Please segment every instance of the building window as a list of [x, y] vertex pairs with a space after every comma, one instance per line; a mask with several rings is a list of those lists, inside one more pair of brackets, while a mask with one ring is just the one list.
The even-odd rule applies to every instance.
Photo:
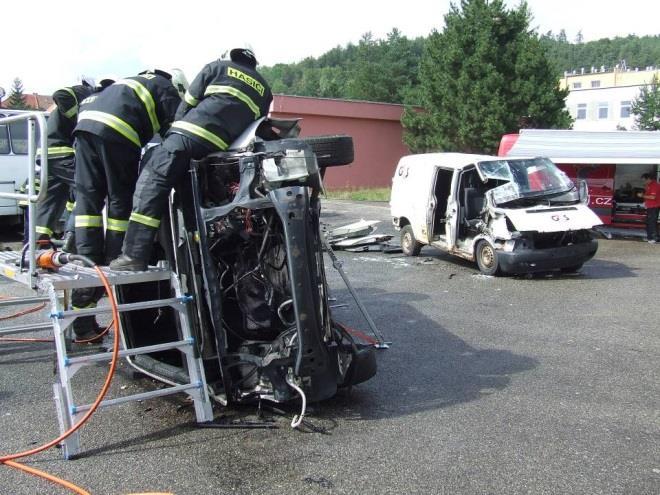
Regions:
[[594, 80], [592, 81], [591, 82], [591, 87], [594, 88], [599, 88], [600, 86], [600, 80]]
[[577, 119], [579, 120], [586, 119], [587, 108], [587, 104], [585, 103], [579, 103], [581, 104], [577, 104], [576, 120]]
[[608, 117], [608, 103], [606, 102], [602, 102], [598, 104], [598, 119], [607, 119]]
[[582, 85], [581, 82], [574, 82], [572, 86], [574, 90], [575, 89], [581, 89]]
[[621, 101], [620, 113], [620, 117], [623, 118], [629, 118], [631, 115], [631, 101]]

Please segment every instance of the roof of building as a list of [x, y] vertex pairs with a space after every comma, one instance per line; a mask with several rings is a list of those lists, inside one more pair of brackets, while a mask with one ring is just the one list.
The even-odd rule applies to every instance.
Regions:
[[[49, 95], [41, 95], [34, 93], [30, 94], [24, 94], [25, 103], [33, 109], [46, 111], [53, 105], [53, 98]], [[0, 108], [6, 108], [8, 97], [0, 103]]]
[[646, 131], [608, 131], [604, 132], [564, 130], [541, 130], [523, 129], [517, 139], [505, 156], [510, 157], [547, 156], [556, 163], [589, 164], [660, 164], [660, 132]]

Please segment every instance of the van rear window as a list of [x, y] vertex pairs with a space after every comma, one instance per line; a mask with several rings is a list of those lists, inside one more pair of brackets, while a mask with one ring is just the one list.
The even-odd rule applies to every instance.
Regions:
[[[17, 122], [13, 122], [9, 124], [9, 128], [11, 140], [11, 147], [14, 154], [27, 154], [27, 149], [28, 145], [27, 140], [27, 121], [21, 121]], [[40, 133], [37, 125], [35, 125], [35, 147], [39, 146]]]
[[0, 125], [0, 155], [4, 155], [9, 154], [10, 150], [8, 133], [6, 125]]

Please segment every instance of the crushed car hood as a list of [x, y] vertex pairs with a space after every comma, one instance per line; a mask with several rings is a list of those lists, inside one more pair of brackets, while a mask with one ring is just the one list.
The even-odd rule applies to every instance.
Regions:
[[590, 209], [586, 206], [581, 204], [566, 206], [557, 206], [553, 207], [549, 206], [541, 205], [525, 208], [512, 209], [502, 208], [501, 211], [505, 213], [514, 226], [519, 231], [554, 232], [573, 230], [589, 229], [602, 224], [598, 216]]

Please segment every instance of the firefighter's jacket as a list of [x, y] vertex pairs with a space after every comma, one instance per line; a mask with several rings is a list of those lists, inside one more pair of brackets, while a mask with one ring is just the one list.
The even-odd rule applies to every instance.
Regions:
[[211, 151], [224, 150], [243, 132], [248, 125], [259, 118], [267, 115], [272, 98], [271, 90], [265, 80], [255, 69], [234, 62], [218, 60], [206, 65], [192, 82], [177, 112], [175, 121], [169, 132], [186, 135], [209, 148]]
[[108, 140], [141, 148], [157, 133], [164, 135], [173, 121], [176, 110], [181, 100], [179, 95], [169, 79], [161, 75], [152, 73], [145, 73], [140, 75], [119, 80], [99, 93], [91, 96], [83, 101], [75, 132], [83, 131], [91, 133]]
[[80, 103], [86, 98], [92, 94], [93, 90], [91, 87], [83, 85], [76, 85], [57, 90], [52, 96], [56, 107], [50, 114], [47, 123], [48, 151], [48, 157], [51, 159], [73, 156], [73, 132], [76, 125]]

